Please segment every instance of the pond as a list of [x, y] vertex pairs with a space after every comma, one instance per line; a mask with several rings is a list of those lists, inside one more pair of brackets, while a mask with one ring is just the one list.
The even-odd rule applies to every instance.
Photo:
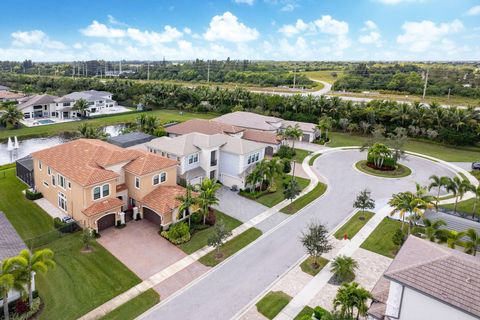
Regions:
[[[42, 138], [33, 138], [19, 141], [19, 149], [15, 150], [14, 153], [7, 151], [7, 143], [0, 143], [0, 165], [8, 164], [26, 156], [34, 152], [38, 151], [61, 144], [74, 138], [74, 135], [59, 135], [50, 137]], [[107, 126], [103, 128], [104, 132], [109, 134], [111, 137], [120, 135], [122, 130], [126, 127], [123, 123], [118, 125]]]

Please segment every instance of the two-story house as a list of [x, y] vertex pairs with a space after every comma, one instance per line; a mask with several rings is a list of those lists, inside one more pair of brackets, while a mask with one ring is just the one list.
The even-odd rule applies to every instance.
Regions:
[[480, 318], [480, 260], [476, 257], [411, 235], [406, 241], [384, 274], [372, 290], [373, 302], [368, 311], [368, 320], [422, 320], [426, 319], [445, 320], [471, 320]]
[[187, 184], [198, 184], [206, 177], [218, 180], [225, 185], [229, 187], [234, 186], [241, 188], [245, 188], [245, 179], [250, 170], [255, 164], [263, 159], [265, 154], [265, 145], [260, 143], [231, 136], [222, 134], [217, 134], [209, 135], [198, 133], [190, 133], [174, 137], [163, 137], [155, 139], [145, 144], [148, 151], [179, 161], [178, 173], [180, 180]]
[[35, 188], [53, 205], [85, 227], [90, 227], [98, 232], [108, 227], [125, 223], [138, 217], [147, 219], [160, 226], [166, 227], [177, 220], [177, 210], [179, 203], [176, 197], [185, 193], [185, 189], [175, 184], [178, 161], [143, 151], [124, 149], [99, 140], [79, 139], [33, 153], [34, 173]]

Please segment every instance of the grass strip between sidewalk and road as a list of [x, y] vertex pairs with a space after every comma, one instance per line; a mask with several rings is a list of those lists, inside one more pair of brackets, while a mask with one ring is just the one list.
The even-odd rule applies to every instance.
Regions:
[[313, 166], [314, 163], [317, 158], [323, 154], [319, 154], [321, 153], [315, 155], [309, 159], [309, 166]]
[[324, 194], [327, 189], [327, 185], [324, 184], [320, 182], [318, 182], [318, 183], [313, 190], [302, 196], [298, 198], [288, 205], [280, 210], [282, 212], [288, 214], [293, 214], [297, 212], [304, 207], [319, 197]]
[[355, 215], [348, 220], [341, 228], [336, 231], [334, 235], [336, 239], [343, 239], [346, 233], [348, 239], [352, 239], [369, 220], [373, 217], [374, 213], [369, 211], [358, 211]]
[[314, 312], [314, 309], [308, 306], [305, 306], [300, 312], [293, 320], [299, 320], [312, 319], [312, 316]]
[[101, 320], [132, 320], [136, 318], [143, 313], [155, 305], [159, 303], [160, 297], [158, 293], [152, 289], [149, 289], [126, 303], [118, 307], [100, 319]]
[[261, 300], [256, 303], [257, 311], [267, 318], [270, 319], [274, 319], [281, 311], [291, 301], [292, 297], [282, 291], [271, 291], [264, 296]]
[[310, 275], [315, 276], [328, 264], [329, 260], [325, 258], [319, 256], [317, 260], [318, 266], [317, 268], [313, 268], [314, 258], [310, 256], [300, 264], [300, 267], [302, 271]]
[[221, 254], [222, 254], [221, 258], [217, 258], [216, 255], [217, 254], [216, 250], [212, 251], [199, 259], [198, 261], [203, 264], [207, 266], [213, 267], [242, 249], [262, 235], [262, 231], [256, 228], [252, 227], [225, 243], [220, 249]]

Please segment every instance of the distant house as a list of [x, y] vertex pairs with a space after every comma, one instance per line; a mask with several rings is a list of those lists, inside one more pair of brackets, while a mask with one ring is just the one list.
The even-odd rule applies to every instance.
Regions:
[[[6, 217], [3, 212], [0, 212], [0, 262], [4, 260], [18, 255], [20, 251], [27, 248], [25, 244], [14, 228]], [[20, 293], [16, 291], [12, 290], [9, 294], [9, 303], [18, 299], [21, 297]], [[35, 274], [32, 275], [33, 279], [32, 284], [35, 291]], [[0, 296], [0, 307], [4, 306], [3, 305], [3, 301]]]
[[0, 90], [0, 101], [2, 102], [17, 101], [25, 96], [24, 94], [12, 92], [7, 90]]
[[126, 149], [99, 140], [79, 139], [33, 153], [34, 174], [35, 188], [43, 194], [44, 198], [66, 215], [71, 217], [83, 226], [92, 228], [98, 232], [119, 223], [124, 223], [139, 217], [145, 218], [158, 226], [166, 227], [179, 220], [178, 211], [179, 202], [176, 197], [185, 193], [185, 189], [176, 184], [177, 161], [145, 151]]
[[262, 115], [249, 112], [237, 111], [239, 112], [234, 112], [223, 115], [212, 120], [221, 123], [244, 128], [274, 133], [280, 133], [288, 127], [298, 125], [303, 133], [299, 140], [301, 141], [312, 142], [319, 136], [319, 132], [315, 124], [303, 122], [283, 120], [283, 119], [275, 117]]
[[9, 87], [2, 85], [0, 85], [0, 91], [8, 91], [11, 89]]
[[234, 126], [215, 121], [199, 119], [193, 119], [181, 123], [166, 127], [166, 131], [170, 137], [175, 137], [177, 136], [195, 132], [208, 135], [219, 134], [223, 134], [247, 140], [265, 144], [266, 145], [265, 154], [270, 156], [277, 152], [281, 144], [282, 139], [280, 137], [276, 132], [269, 132], [239, 127]]
[[382, 277], [377, 283], [372, 291], [373, 301], [368, 311], [368, 320], [398, 319], [403, 320], [423, 320], [427, 319], [444, 320], [471, 320], [480, 318], [480, 258], [463, 253], [411, 235], [405, 243]]
[[77, 118], [81, 116], [80, 112], [74, 109], [75, 104], [78, 100], [82, 99], [86, 100], [88, 104], [87, 115], [94, 113], [100, 112], [105, 109], [114, 107], [118, 104], [112, 99], [112, 94], [108, 92], [102, 91], [88, 90], [90, 91], [75, 92], [59, 97], [45, 94], [41, 95], [34, 95], [20, 99], [17, 109], [23, 113], [25, 119], [46, 118], [68, 119]]
[[219, 180], [220, 182], [229, 187], [236, 186], [244, 189], [246, 177], [253, 166], [264, 158], [265, 152], [265, 144], [263, 144], [223, 134], [217, 134], [209, 135], [198, 133], [191, 133], [175, 137], [163, 137], [155, 139], [145, 145], [149, 151], [179, 161], [178, 173], [179, 179], [184, 180], [188, 184], [195, 184], [199, 183], [206, 177]]

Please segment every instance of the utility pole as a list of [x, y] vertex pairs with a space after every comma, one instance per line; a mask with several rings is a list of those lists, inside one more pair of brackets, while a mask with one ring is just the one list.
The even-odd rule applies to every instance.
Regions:
[[425, 99], [427, 86], [429, 73], [429, 71], [427, 68], [426, 77], [425, 75], [425, 80], [423, 92], [423, 99]]
[[293, 86], [294, 90], [296, 86], [296, 66], [295, 64], [294, 71]]
[[207, 64], [207, 83], [209, 83], [210, 73], [210, 62], [208, 59]]

